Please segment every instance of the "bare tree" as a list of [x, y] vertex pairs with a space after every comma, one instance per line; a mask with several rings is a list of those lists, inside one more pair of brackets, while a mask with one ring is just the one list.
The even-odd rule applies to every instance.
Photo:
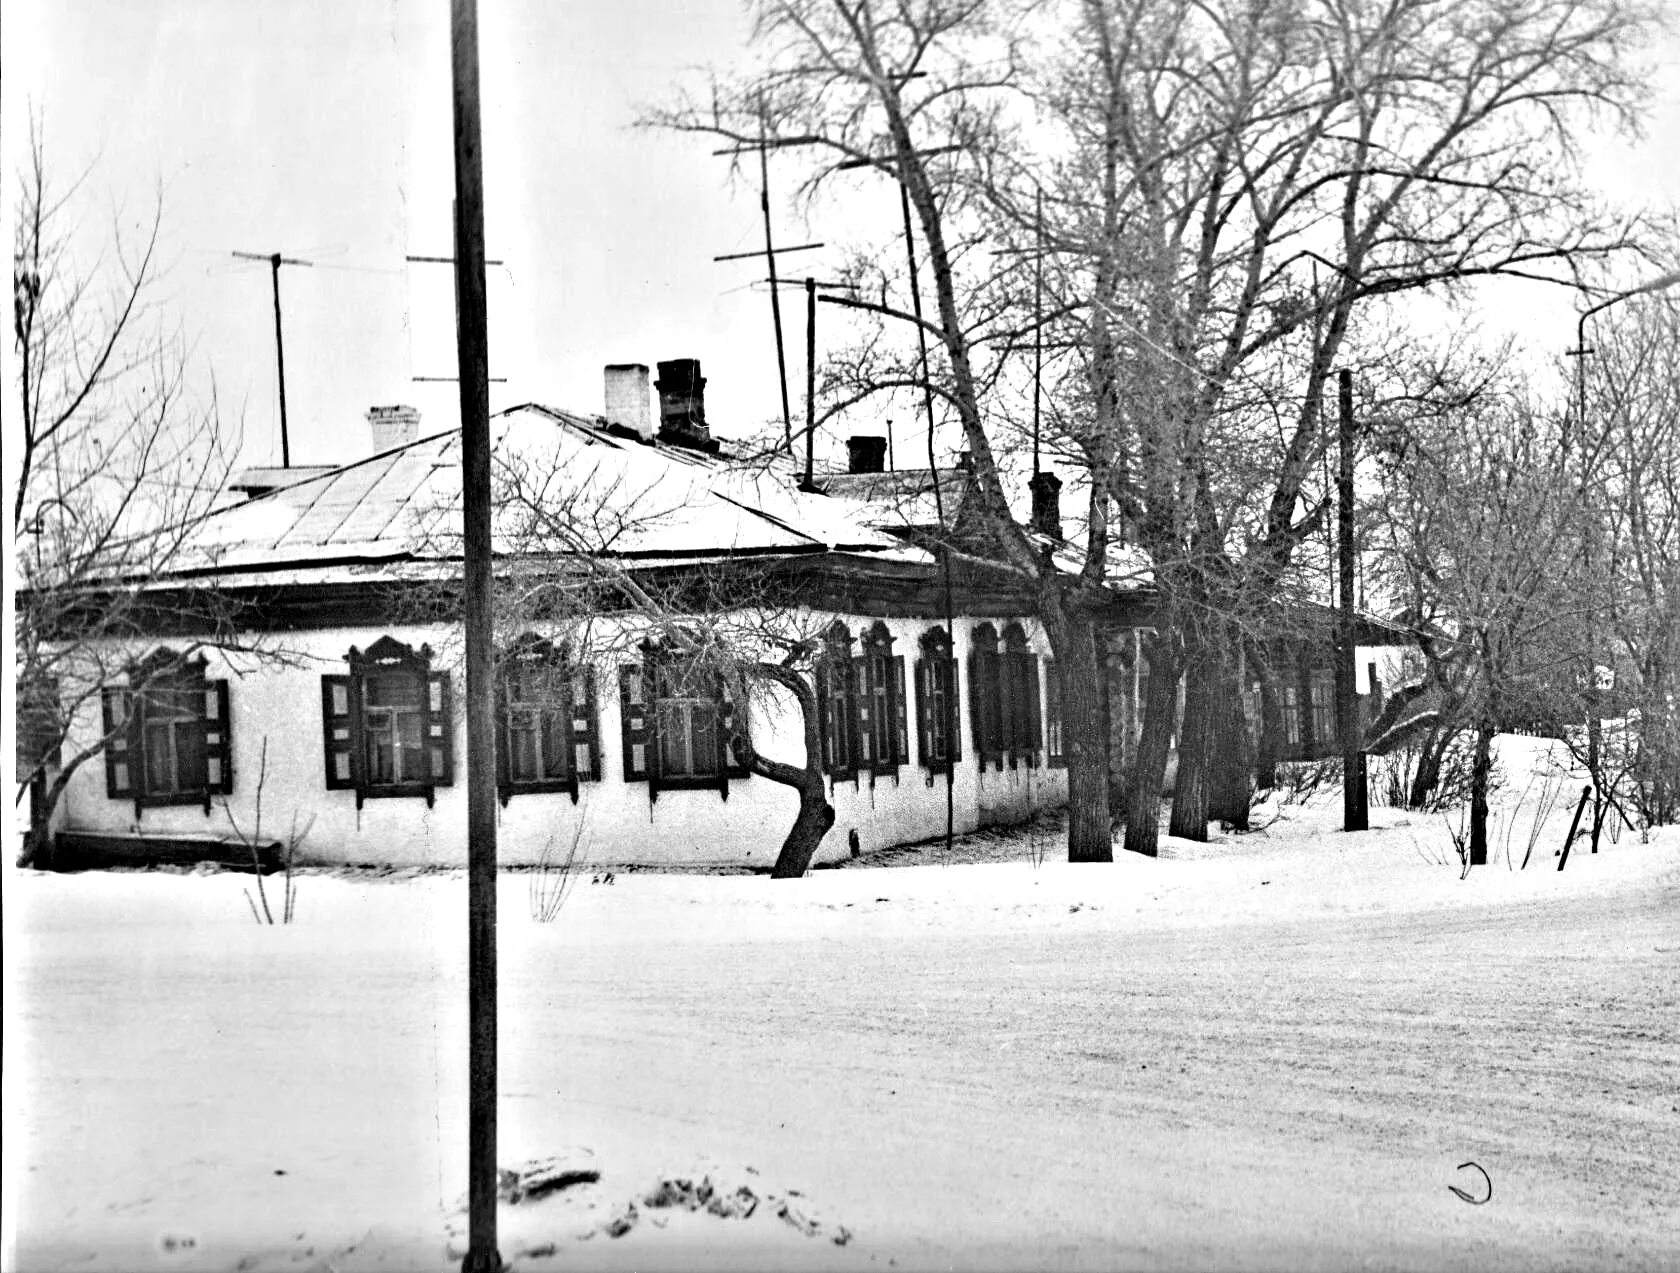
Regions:
[[[1090, 469], [1118, 510], [1117, 523], [1150, 553], [1170, 621], [1151, 653], [1169, 675], [1181, 664], [1189, 676], [1172, 831], [1204, 838], [1211, 742], [1226, 732], [1196, 720], [1225, 699], [1238, 632], [1285, 582], [1292, 556], [1320, 525], [1325, 497], [1311, 482], [1332, 431], [1322, 406], [1333, 369], [1372, 360], [1403, 296], [1495, 275], [1532, 275], [1569, 283], [1584, 264], [1625, 250], [1634, 227], [1600, 209], [1578, 178], [1576, 132], [1589, 118], [1631, 121], [1643, 93], [1632, 59], [1651, 10], [1619, 0], [1538, 0], [1520, 5], [1409, 0], [1382, 7], [1080, 0], [1059, 79], [1041, 99], [1064, 139], [1050, 206], [1072, 312], [1087, 329]], [[1126, 847], [1152, 849], [1158, 755], [1147, 748], [1133, 788]]]
[[[1328, 435], [1321, 403], [1332, 369], [1366, 356], [1393, 297], [1501, 273], [1568, 279], [1583, 263], [1624, 249], [1631, 227], [1602, 213], [1573, 176], [1576, 128], [1591, 114], [1631, 121], [1643, 91], [1629, 59], [1652, 14], [1624, 0], [1539, 0], [1519, 6], [1413, 0], [1385, 7], [1087, 0], [1042, 6], [963, 0], [876, 7], [866, 0], [764, 0], [755, 8], [763, 66], [651, 121], [724, 138], [747, 151], [764, 142], [807, 158], [805, 194], [834, 189], [837, 173], [862, 164], [897, 180], [906, 193], [934, 301], [927, 316], [888, 290], [860, 306], [927, 338], [937, 363], [926, 378], [902, 347], [869, 337], [833, 386], [842, 400], [913, 386], [926, 390], [960, 424], [976, 477], [970, 523], [984, 527], [991, 567], [1031, 582], [1067, 688], [1071, 860], [1106, 860], [1112, 853], [1095, 639], [1118, 540], [1146, 550], [1162, 604], [1148, 652], [1153, 697], [1130, 790], [1126, 846], [1152, 854], [1177, 678], [1189, 674], [1173, 830], [1205, 838], [1215, 740], [1242, 736], [1216, 719], [1234, 691], [1234, 650], [1273, 619], [1295, 549], [1321, 525], [1325, 497], [1310, 486]], [[1022, 300], [1039, 263], [1052, 298], [1044, 309], [1049, 348], [1060, 353], [1064, 399], [1049, 414], [1060, 458], [1083, 474], [1080, 567], [1060, 570], [1005, 497], [1008, 454], [1021, 435]]]
[[[1463, 728], [1472, 737], [1468, 865], [1485, 865], [1492, 742], [1496, 733], [1520, 725], [1572, 719], [1594, 695], [1581, 675], [1580, 656], [1591, 588], [1580, 551], [1591, 517], [1578, 458], [1557, 445], [1557, 415], [1547, 418], [1509, 387], [1484, 390], [1428, 424], [1414, 420], [1386, 438], [1385, 476], [1392, 480], [1386, 536], [1390, 559], [1400, 567], [1430, 670], [1429, 712], [1385, 722], [1383, 745], [1409, 731], [1442, 739]], [[1585, 474], [1590, 481], [1597, 466], [1589, 457]]]
[[[829, 364], [825, 382], [832, 411], [893, 391], [928, 396], [930, 428], [935, 413], [958, 424], [973, 478], [960, 524], [947, 527], [934, 546], [969, 569], [1030, 588], [1061, 671], [1069, 793], [1069, 860], [1111, 861], [1107, 732], [1100, 683], [1101, 613], [1114, 596], [1107, 586], [1108, 491], [1092, 483], [1083, 567], [1070, 571], [1056, 564], [1052, 541], [1013, 514], [1008, 493], [1010, 458], [1024, 435], [1021, 385], [1009, 377], [1030, 344], [1031, 322], [1022, 320], [1022, 271], [1015, 256], [988, 254], [1016, 247], [983, 179], [1016, 143], [1011, 130], [1021, 117], [1023, 10], [991, 0], [939, 0], [878, 7], [863, 0], [766, 0], [755, 6], [755, 32], [765, 60], [760, 71], [714, 84], [710, 98], [655, 113], [649, 123], [726, 139], [742, 148], [798, 146], [808, 162], [801, 191], [810, 197], [837, 187], [840, 174], [862, 166], [899, 185], [917, 263], [915, 281], [889, 263], [902, 259], [905, 246], [860, 248], [853, 273], [861, 298], [852, 307], [882, 321]], [[932, 298], [925, 317], [919, 290], [925, 284]]]
[[1594, 635], [1602, 634], [1595, 647], [1614, 672], [1613, 714], [1627, 719], [1624, 754], [1611, 758], [1626, 765], [1629, 797], [1650, 826], [1680, 818], [1680, 708], [1676, 701], [1676, 678], [1680, 663], [1680, 383], [1672, 353], [1680, 344], [1680, 308], [1670, 295], [1638, 299], [1602, 317], [1593, 338], [1593, 360], [1580, 368], [1584, 418], [1578, 422], [1582, 455], [1598, 461], [1600, 480], [1585, 486], [1593, 509], [1592, 571]]
[[199, 635], [171, 649], [169, 659], [139, 664], [133, 653], [159, 611], [147, 588], [183, 565], [202, 564], [192, 537], [225, 481], [235, 441], [226, 431], [212, 391], [207, 401], [196, 396], [189, 381], [189, 351], [158, 305], [160, 202], [138, 239], [127, 236], [115, 211], [106, 235], [89, 234], [87, 175], [62, 185], [52, 178], [38, 122], [32, 124], [30, 147], [17, 178], [14, 250], [14, 338], [20, 411], [16, 433], [8, 425], [7, 448], [18, 466], [12, 498], [17, 590], [15, 671], [21, 704], [17, 772], [20, 798], [32, 792], [30, 849], [42, 847], [53, 811], [72, 775], [125, 726], [97, 720], [101, 687], [120, 680], [142, 697], [149, 682], [167, 682], [207, 645], [239, 647], [250, 643], [233, 635], [232, 613], [208, 588], [194, 590]]

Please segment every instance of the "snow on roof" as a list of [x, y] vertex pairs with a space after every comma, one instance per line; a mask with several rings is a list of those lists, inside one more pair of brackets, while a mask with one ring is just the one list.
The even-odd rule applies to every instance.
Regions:
[[[856, 506], [797, 490], [789, 461], [750, 467], [728, 457], [625, 436], [599, 420], [535, 403], [503, 411], [491, 419], [493, 464], [501, 482], [515, 482], [551, 520], [522, 515], [517, 507], [497, 508], [495, 549], [501, 553], [586, 551], [635, 558], [842, 550], [867, 553], [901, 549], [901, 542], [875, 528]], [[259, 478], [290, 473], [289, 483], [214, 512], [199, 526], [183, 570], [222, 574], [300, 568], [319, 578], [319, 566], [458, 556], [461, 486], [460, 430], [452, 429], [332, 470], [265, 470]], [[236, 489], [262, 488], [262, 480]]]

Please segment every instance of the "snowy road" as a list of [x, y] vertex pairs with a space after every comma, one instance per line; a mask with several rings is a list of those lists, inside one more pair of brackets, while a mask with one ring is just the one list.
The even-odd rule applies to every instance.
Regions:
[[[1394, 848], [1394, 830], [1355, 859], [1254, 846], [1242, 860], [843, 871], [785, 885], [748, 877], [623, 876], [612, 889], [582, 886], [554, 927], [530, 923], [521, 880], [502, 887], [502, 1162], [509, 1164], [581, 1144], [593, 1152], [603, 1180], [563, 1205], [505, 1210], [503, 1250], [521, 1268], [1672, 1268], [1680, 1265], [1680, 838], [1621, 848], [1556, 872], [1488, 870], [1466, 880]], [[251, 926], [235, 876], [43, 876], [13, 873], [6, 888], [29, 894], [7, 936], [14, 1005], [7, 1040], [8, 1212], [20, 1218], [13, 1268], [442, 1269], [464, 1179], [464, 887], [458, 876], [375, 883], [306, 876], [292, 929]], [[702, 1171], [796, 1199], [822, 1222], [815, 1238], [778, 1222], [653, 1213], [614, 1240], [598, 1224], [664, 1177]], [[1482, 1189], [1467, 1159], [1489, 1172], [1493, 1202], [1471, 1206], [1448, 1188]]]

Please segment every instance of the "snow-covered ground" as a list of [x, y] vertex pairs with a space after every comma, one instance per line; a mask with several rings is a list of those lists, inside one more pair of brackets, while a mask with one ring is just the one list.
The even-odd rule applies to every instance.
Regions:
[[[599, 1178], [502, 1209], [500, 1250], [516, 1269], [953, 1268], [1680, 1268], [1680, 829], [1622, 837], [1555, 870], [1570, 808], [1556, 810], [1525, 872], [1497, 862], [1462, 879], [1443, 820], [1376, 808], [1372, 833], [1342, 835], [1334, 790], [1253, 833], [1200, 845], [1168, 839], [1161, 859], [1069, 867], [1042, 829], [975, 842], [1010, 861], [945, 866], [932, 846], [912, 865], [815, 872], [805, 880], [617, 873], [610, 885], [583, 876], [554, 924], [533, 922], [525, 875], [501, 884], [501, 1154], [507, 1168], [549, 1159]], [[9, 870], [6, 892], [6, 1267], [22, 1269], [437, 1270], [459, 1267], [465, 1183], [465, 879], [458, 874], [301, 877], [296, 924], [257, 927], [242, 895], [250, 877], [126, 872], [59, 877]], [[1511, 866], [1526, 845], [1519, 813]]]

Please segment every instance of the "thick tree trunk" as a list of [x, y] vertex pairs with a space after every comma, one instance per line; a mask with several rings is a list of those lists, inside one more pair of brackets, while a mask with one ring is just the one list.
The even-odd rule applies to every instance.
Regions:
[[1063, 639], [1056, 651], [1062, 689], [1064, 744], [1068, 770], [1068, 859], [1070, 863], [1113, 862], [1113, 831], [1109, 805], [1108, 720], [1103, 708], [1102, 669], [1095, 625], [1087, 613], [1064, 611], [1060, 625]]
[[1203, 646], [1188, 659], [1185, 671], [1186, 694], [1183, 724], [1181, 728], [1169, 831], [1172, 836], [1205, 842], [1210, 815], [1212, 753], [1214, 748], [1216, 697], [1216, 663], [1214, 654]]
[[1149, 694], [1144, 709], [1144, 721], [1127, 799], [1124, 850], [1154, 857], [1158, 851], [1160, 798], [1170, 741], [1176, 720], [1178, 662], [1171, 632], [1152, 636], [1146, 647], [1150, 668]]
[[1419, 759], [1408, 796], [1407, 807], [1414, 810], [1424, 808], [1439, 782], [1440, 772], [1445, 752], [1452, 739], [1451, 731], [1433, 730], [1424, 737], [1420, 746]]
[[798, 814], [783, 844], [771, 874], [772, 879], [800, 878], [806, 873], [822, 841], [835, 822], [835, 811], [827, 800], [823, 782], [819, 779], [813, 791], [804, 784], [799, 785], [800, 802]]
[[[803, 674], [781, 664], [758, 663], [751, 666], [751, 675], [779, 686], [793, 696], [801, 711], [805, 748], [804, 766], [797, 766], [763, 756], [752, 743], [750, 736], [736, 735], [730, 742], [744, 752], [751, 773], [792, 788], [799, 794], [799, 810], [771, 872], [772, 879], [798, 879], [805, 875], [822, 841], [835, 822], [835, 812], [827, 800], [826, 778], [822, 770], [820, 733], [815, 688]], [[746, 702], [744, 677], [738, 673], [735, 678], [736, 702]]]
[[1213, 744], [1213, 764], [1210, 812], [1213, 818], [1237, 831], [1247, 831], [1253, 787], [1250, 764], [1251, 752], [1248, 729], [1242, 708], [1240, 688], [1234, 669], [1226, 669], [1219, 679], [1214, 713], [1216, 723]]
[[1488, 801], [1493, 727], [1482, 722], [1477, 729], [1471, 781], [1471, 817], [1469, 859], [1469, 866], [1486, 866], [1488, 849]]
[[1254, 765], [1254, 783], [1259, 790], [1268, 790], [1276, 786], [1276, 771], [1282, 748], [1283, 727], [1281, 699], [1274, 673], [1269, 662], [1256, 652], [1251, 650], [1251, 660], [1260, 683], [1260, 730]]

